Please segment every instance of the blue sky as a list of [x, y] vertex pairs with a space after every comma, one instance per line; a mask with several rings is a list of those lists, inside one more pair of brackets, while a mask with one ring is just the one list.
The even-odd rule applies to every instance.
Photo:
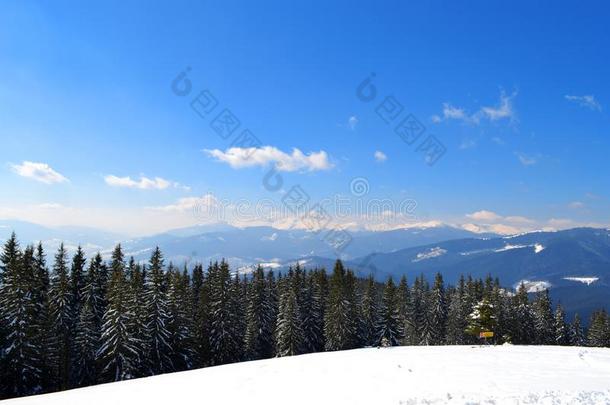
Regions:
[[[89, 225], [137, 235], [201, 222], [192, 207], [212, 201], [272, 200], [279, 205], [291, 186], [300, 184], [313, 202], [339, 195], [354, 199], [350, 186], [354, 178], [366, 178], [368, 192], [361, 199], [417, 200], [416, 216], [401, 224], [441, 222], [500, 232], [585, 225], [608, 226], [610, 128], [608, 67], [610, 30], [607, 21], [609, 6], [602, 1], [577, 5], [509, 4], [430, 2], [171, 2], [33, 2], [5, 1], [0, 8], [0, 217], [25, 219], [49, 225]], [[393, 96], [412, 114], [446, 147], [446, 153], [431, 167], [415, 145], [406, 145], [375, 111], [386, 96]], [[240, 161], [239, 151], [229, 151], [232, 140], [221, 139], [209, 125], [221, 108], [229, 108], [242, 123], [238, 130], [250, 129], [267, 149], [254, 150], [253, 161]], [[218, 100], [218, 108], [207, 118], [200, 118], [188, 104], [205, 88]], [[266, 190], [261, 180], [267, 171], [280, 163], [285, 186], [277, 192]], [[373, 72], [378, 95], [370, 104], [356, 97], [356, 87]], [[181, 98], [171, 91], [172, 80], [189, 66], [190, 94]], [[372, 226], [353, 217], [344, 226]], [[295, 147], [304, 155], [292, 154]]]

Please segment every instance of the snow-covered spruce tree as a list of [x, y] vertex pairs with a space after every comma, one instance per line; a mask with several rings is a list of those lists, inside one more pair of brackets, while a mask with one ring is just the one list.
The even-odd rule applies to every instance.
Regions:
[[570, 326], [570, 344], [574, 346], [586, 346], [587, 344], [586, 337], [582, 326], [581, 325], [581, 321], [580, 317], [578, 313], [576, 313], [572, 322]]
[[150, 257], [148, 269], [148, 276], [146, 280], [145, 299], [146, 334], [144, 338], [146, 341], [146, 347], [148, 350], [146, 358], [150, 369], [149, 373], [154, 375], [172, 371], [174, 368], [172, 361], [172, 348], [170, 345], [170, 334], [168, 330], [169, 316], [167, 295], [164, 289], [164, 264], [163, 255], [157, 246]]
[[81, 246], [78, 246], [75, 254], [72, 259], [70, 275], [72, 302], [72, 313], [78, 316], [80, 309], [81, 301], [82, 303], [81, 294], [85, 283], [84, 276], [84, 270], [86, 262], [85, 254]]
[[124, 380], [133, 378], [136, 374], [141, 355], [138, 351], [139, 344], [137, 337], [133, 335], [133, 312], [129, 304], [129, 287], [125, 275], [125, 266], [123, 253], [120, 245], [117, 245], [112, 254], [111, 263], [111, 275], [108, 287], [108, 306], [104, 315], [101, 336], [101, 344], [97, 354], [101, 365], [102, 380], [106, 382]]
[[101, 299], [102, 317], [105, 312], [107, 308], [108, 304], [108, 289], [110, 278], [108, 267], [106, 263], [102, 260], [101, 256], [98, 252], [93, 260], [95, 261], [99, 261], [98, 282], [98, 286], [102, 300]]
[[395, 346], [399, 345], [404, 333], [403, 326], [400, 319], [397, 296], [397, 291], [391, 276], [386, 283], [383, 290], [377, 328], [377, 340], [376, 344], [380, 346]]
[[348, 269], [345, 275], [345, 285], [346, 289], [345, 296], [346, 296], [349, 324], [349, 330], [351, 333], [348, 337], [349, 348], [356, 348], [361, 346], [360, 342], [361, 340], [358, 333], [360, 329], [359, 324], [360, 326], [361, 321], [359, 317], [360, 311], [360, 298], [357, 289], [357, 280], [353, 271]]
[[168, 291], [168, 302], [169, 320], [168, 324], [169, 338], [169, 343], [172, 348], [172, 363], [175, 371], [180, 371], [190, 369], [193, 365], [193, 359], [194, 355], [192, 347], [193, 339], [191, 330], [192, 320], [190, 306], [185, 304], [191, 302], [190, 291], [190, 283], [188, 274], [185, 267], [182, 273], [176, 270], [171, 273], [170, 283]]
[[533, 306], [534, 310], [534, 322], [536, 334], [536, 343], [546, 345], [554, 344], [555, 340], [554, 319], [551, 302], [548, 290], [543, 291], [538, 293]]
[[410, 330], [410, 326], [412, 313], [411, 308], [411, 295], [406, 276], [404, 274], [400, 280], [397, 290], [397, 302], [399, 315], [399, 319], [403, 333], [403, 337], [400, 344], [409, 344], [410, 340], [408, 334]]
[[434, 285], [430, 295], [429, 306], [427, 315], [430, 320], [430, 325], [431, 337], [430, 344], [435, 345], [440, 345], [445, 342], [447, 321], [447, 306], [445, 294], [444, 282], [440, 273], [436, 273]]
[[532, 344], [536, 342], [536, 335], [534, 323], [534, 319], [526, 288], [523, 282], [518, 288], [517, 292], [513, 298], [513, 312], [514, 316], [512, 329], [513, 331], [512, 335], [514, 344]]
[[244, 345], [246, 325], [245, 316], [245, 298], [244, 287], [245, 283], [242, 283], [238, 272], [236, 272], [232, 279], [230, 290], [230, 305], [231, 323], [233, 326], [233, 338], [236, 344], [235, 347], [235, 361], [242, 361], [244, 357]]
[[70, 269], [70, 280], [71, 296], [72, 300], [71, 304], [71, 312], [73, 316], [70, 328], [72, 332], [71, 340], [72, 344], [71, 351], [71, 357], [70, 372], [71, 376], [70, 383], [71, 387], [75, 385], [73, 378], [74, 372], [73, 367], [75, 359], [75, 350], [74, 343], [75, 339], [76, 325], [79, 320], [82, 303], [82, 299], [81, 295], [85, 284], [84, 271], [86, 260], [85, 254], [81, 246], [79, 245], [72, 259]]
[[190, 311], [192, 318], [191, 330], [192, 336], [192, 347], [193, 353], [192, 362], [194, 368], [202, 367], [202, 363], [199, 349], [200, 335], [197, 324], [199, 300], [204, 281], [203, 266], [198, 262], [193, 268], [191, 275], [191, 289], [190, 293], [191, 301], [191, 306]]
[[376, 344], [378, 340], [379, 311], [377, 302], [378, 300], [376, 284], [372, 275], [369, 275], [364, 290], [362, 297], [361, 308], [362, 329], [361, 333], [362, 339], [363, 346], [372, 346]]
[[[271, 324], [273, 328], [272, 336], [275, 336], [275, 325], [276, 325], [279, 308], [278, 286], [279, 282], [276, 279], [273, 271], [268, 271], [266, 275], [266, 283], [267, 287], [268, 299], [270, 305], [272, 316], [271, 320], [272, 320]], [[275, 340], [276, 339], [272, 338], [274, 346], [275, 344]], [[275, 353], [275, 346], [273, 349], [273, 353]]]
[[610, 320], [606, 311], [604, 309], [593, 313], [591, 317], [591, 320], [587, 335], [588, 345], [594, 347], [610, 347]]
[[424, 341], [424, 335], [427, 331], [426, 302], [426, 293], [424, 289], [424, 281], [423, 276], [415, 278], [415, 280], [411, 292], [411, 312], [410, 321], [407, 334], [411, 340], [407, 343], [412, 345], [429, 344]]
[[474, 306], [473, 310], [468, 317], [468, 325], [466, 331], [469, 335], [478, 337], [481, 332], [490, 331], [494, 331], [497, 326], [497, 320], [495, 316], [495, 311], [493, 305], [488, 297], [484, 297], [481, 301]]
[[51, 356], [50, 361], [53, 373], [56, 378], [57, 385], [60, 390], [68, 389], [70, 380], [70, 368], [72, 351], [73, 325], [74, 316], [72, 304], [73, 304], [72, 291], [68, 270], [67, 259], [67, 254], [62, 242], [56, 255], [51, 276], [49, 295], [51, 344], [50, 351]]
[[99, 373], [97, 358], [97, 351], [100, 344], [102, 315], [100, 291], [98, 285], [99, 263], [96, 259], [90, 262], [87, 273], [84, 277], [84, 285], [80, 293], [81, 301], [80, 311], [75, 328], [74, 357], [72, 370], [73, 376], [73, 385], [77, 387], [82, 387], [94, 384], [98, 381]]
[[463, 277], [461, 277], [456, 288], [455, 286], [448, 295], [449, 299], [447, 325], [447, 344], [453, 345], [461, 345], [466, 343], [465, 331], [467, 327], [467, 320], [464, 308], [464, 297], [465, 281]]
[[36, 313], [34, 321], [34, 329], [36, 334], [35, 343], [39, 348], [40, 356], [38, 368], [41, 370], [41, 378], [42, 392], [47, 392], [53, 387], [53, 377], [49, 359], [50, 359], [49, 349], [52, 345], [52, 337], [50, 331], [50, 317], [49, 296], [50, 280], [49, 271], [46, 264], [46, 259], [43, 247], [40, 241], [35, 249], [34, 260], [34, 278], [32, 298], [35, 305]]
[[555, 344], [560, 345], [570, 345], [570, 330], [568, 325], [565, 320], [565, 313], [561, 305], [558, 305], [555, 312], [554, 319], [554, 330]]
[[238, 356], [242, 342], [238, 340], [234, 332], [236, 326], [234, 313], [232, 315], [233, 303], [231, 291], [232, 280], [228, 264], [224, 260], [220, 264], [215, 263], [210, 267], [209, 274], [210, 287], [209, 291], [210, 295], [210, 329], [209, 336], [211, 360], [211, 365], [217, 365], [231, 363], [238, 361]]
[[268, 285], [262, 267], [258, 266], [253, 275], [247, 298], [246, 323], [245, 343], [246, 351], [246, 358], [252, 360], [268, 358], [273, 356], [273, 339], [274, 323], [273, 309], [269, 300]]
[[354, 296], [352, 276], [345, 270], [341, 261], [337, 260], [335, 264], [332, 276], [330, 277], [328, 299], [325, 314], [324, 333], [325, 331], [325, 350], [330, 351], [343, 350], [350, 349], [355, 347], [354, 343], [357, 331], [355, 329], [353, 301]]
[[305, 309], [301, 308], [303, 323], [303, 329], [305, 344], [304, 350], [306, 353], [324, 351], [324, 339], [323, 335], [324, 323], [324, 303], [322, 287], [320, 283], [320, 278], [315, 271], [311, 271], [306, 277], [305, 300], [307, 304]]
[[6, 329], [3, 342], [0, 374], [3, 396], [8, 397], [37, 393], [41, 391], [40, 348], [37, 344], [36, 339], [35, 321], [36, 309], [35, 304], [32, 298], [34, 275], [34, 247], [28, 246], [22, 254], [19, 250], [19, 246], [14, 232], [5, 245], [0, 259], [2, 272], [2, 283], [0, 289], [0, 306], [2, 322]]
[[506, 334], [505, 325], [505, 316], [504, 311], [503, 296], [498, 282], [491, 277], [491, 275], [487, 275], [484, 281], [483, 288], [483, 297], [486, 297], [492, 306], [493, 318], [497, 321], [493, 331], [494, 335], [492, 339], [494, 343], [502, 342], [502, 337]]
[[[279, 310], [276, 329], [276, 354], [281, 357], [301, 354], [303, 350], [303, 334], [301, 320], [301, 313], [297, 297], [297, 293], [293, 286], [288, 285], [284, 288], [280, 297]], [[292, 274], [285, 281], [290, 284], [290, 278], [295, 276]]]
[[[194, 348], [196, 355], [196, 363], [198, 367], [210, 365], [211, 361], [211, 356], [209, 336], [210, 328], [210, 286], [209, 275], [212, 265], [209, 266], [208, 273], [208, 278], [203, 274], [202, 267], [200, 267], [201, 272], [200, 279], [197, 275], [197, 267], [193, 276], [193, 294], [197, 294], [197, 298], [195, 302], [193, 334], [194, 338]], [[195, 280], [201, 280], [201, 284]]]
[[431, 314], [432, 300], [432, 296], [429, 284], [422, 274], [420, 277], [421, 295], [421, 312], [418, 316], [419, 320], [418, 323], [421, 325], [420, 330], [420, 345], [429, 345], [433, 344], [433, 324]]
[[148, 330], [147, 328], [146, 291], [145, 283], [146, 275], [146, 269], [131, 257], [127, 269], [126, 275], [130, 275], [127, 279], [129, 296], [128, 294], [129, 307], [133, 313], [132, 329], [130, 333], [138, 339], [134, 342], [137, 352], [140, 353], [140, 361], [134, 375], [137, 377], [148, 376], [150, 372], [150, 365], [146, 356], [149, 352], [147, 334]]

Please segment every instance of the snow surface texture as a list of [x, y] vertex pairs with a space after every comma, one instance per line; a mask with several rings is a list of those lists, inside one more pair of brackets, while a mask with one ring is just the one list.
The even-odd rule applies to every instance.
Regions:
[[547, 281], [539, 281], [521, 280], [514, 285], [514, 289], [518, 289], [522, 283], [525, 287], [525, 288], [528, 293], [535, 293], [546, 290], [551, 287], [551, 283]]
[[566, 280], [580, 282], [585, 284], [590, 285], [595, 282], [599, 280], [599, 278], [597, 277], [565, 277], [562, 279]]
[[136, 404], [157, 405], [180, 404], [334, 404], [397, 404], [610, 404], [610, 349], [569, 347], [533, 346], [505, 346], [454, 346], [375, 348], [297, 356], [228, 365], [103, 385], [53, 394], [7, 401], [7, 405], [28, 404], [57, 405]]
[[430, 251], [419, 253], [417, 254], [415, 259], [412, 260], [412, 262], [417, 262], [428, 259], [441, 256], [447, 252], [448, 251], [439, 247], [435, 247], [428, 250]]

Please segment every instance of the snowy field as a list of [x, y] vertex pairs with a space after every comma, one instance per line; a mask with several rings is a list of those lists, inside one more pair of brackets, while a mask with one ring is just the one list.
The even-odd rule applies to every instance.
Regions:
[[235, 364], [116, 383], [40, 396], [7, 401], [2, 404], [87, 405], [102, 404], [106, 405], [231, 404], [374, 404], [535, 404], [610, 404], [610, 349], [538, 346], [500, 346], [496, 347], [462, 346], [442, 346], [438, 347], [404, 347], [380, 349], [363, 349], [341, 352], [314, 354]]

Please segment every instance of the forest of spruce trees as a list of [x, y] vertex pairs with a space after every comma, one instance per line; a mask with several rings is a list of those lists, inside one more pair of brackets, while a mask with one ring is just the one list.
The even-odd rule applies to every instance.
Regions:
[[249, 275], [233, 274], [225, 261], [212, 263], [206, 269], [200, 264], [191, 269], [166, 266], [161, 252], [157, 247], [146, 264], [136, 263], [133, 258], [126, 259], [120, 245], [116, 246], [109, 261], [105, 262], [99, 253], [88, 260], [80, 247], [71, 258], [62, 244], [48, 265], [42, 245], [21, 248], [14, 234], [4, 245], [0, 261], [0, 398], [42, 393], [95, 384], [242, 361], [315, 352], [342, 350], [369, 346], [467, 344], [479, 343], [479, 331], [494, 331], [493, 343], [610, 346], [610, 321], [605, 310], [594, 313], [586, 332], [578, 316], [568, 323], [560, 305], [554, 308], [546, 290], [531, 298], [522, 285], [515, 293], [501, 288], [498, 280], [461, 278], [456, 286], [446, 286], [440, 273], [430, 282], [422, 275], [409, 284], [404, 277], [395, 284], [391, 278], [383, 285], [371, 278], [359, 279], [338, 260], [329, 276], [324, 269], [305, 270], [297, 266], [284, 274], [276, 275], [259, 267]]

